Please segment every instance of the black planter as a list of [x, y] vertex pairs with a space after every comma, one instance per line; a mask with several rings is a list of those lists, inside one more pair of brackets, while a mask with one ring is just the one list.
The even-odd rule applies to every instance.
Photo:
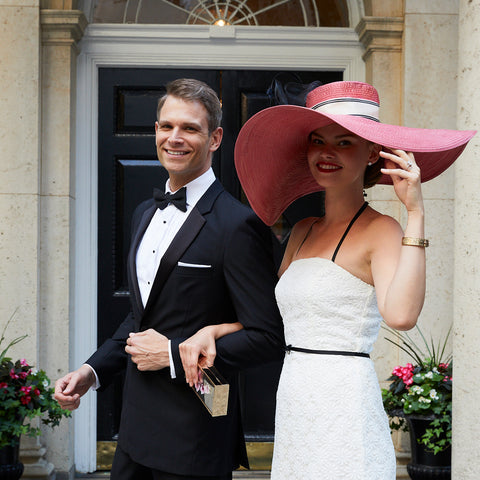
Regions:
[[417, 417], [405, 416], [409, 426], [412, 458], [412, 462], [407, 465], [407, 470], [409, 475], [412, 480], [451, 480], [451, 447], [435, 455], [432, 451], [428, 451], [423, 444], [418, 443], [418, 439], [422, 437], [429, 425], [431, 420]]
[[19, 442], [17, 442], [15, 446], [9, 446], [0, 448], [0, 480], [18, 480], [22, 475], [24, 468], [23, 464], [19, 460]]

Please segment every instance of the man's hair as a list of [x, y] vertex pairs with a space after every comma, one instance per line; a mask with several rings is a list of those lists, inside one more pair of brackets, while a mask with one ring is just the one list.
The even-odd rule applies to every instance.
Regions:
[[185, 101], [196, 101], [202, 104], [207, 111], [207, 118], [209, 131], [209, 135], [221, 125], [222, 115], [221, 103], [215, 91], [204, 82], [194, 79], [190, 79], [180, 78], [166, 84], [166, 93], [159, 100], [157, 108], [157, 121], [160, 117], [160, 112], [166, 100], [169, 95], [180, 98]]

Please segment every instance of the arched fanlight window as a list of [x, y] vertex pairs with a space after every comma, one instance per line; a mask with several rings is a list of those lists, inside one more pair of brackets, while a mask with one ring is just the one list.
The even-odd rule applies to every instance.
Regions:
[[333, 27], [348, 27], [348, 9], [345, 0], [98, 0], [94, 12], [93, 23], [100, 23], [179, 24], [206, 25], [243, 25], [266, 26]]

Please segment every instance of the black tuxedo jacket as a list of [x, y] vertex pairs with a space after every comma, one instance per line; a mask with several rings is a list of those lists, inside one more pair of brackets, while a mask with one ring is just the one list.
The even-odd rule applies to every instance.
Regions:
[[[128, 269], [132, 311], [110, 339], [105, 342], [87, 362], [96, 370], [102, 386], [107, 385], [114, 373], [126, 368], [126, 375], [119, 438], [119, 444], [136, 462], [162, 471], [185, 475], [217, 475], [227, 473], [241, 465], [248, 466], [239, 408], [237, 374], [239, 369], [282, 358], [284, 345], [283, 328], [274, 297], [275, 276], [271, 248], [271, 233], [248, 208], [228, 194], [217, 180], [211, 186], [193, 209], [162, 258], [147, 304], [143, 308], [136, 275], [135, 257], [140, 241], [156, 210], [152, 199], [142, 203], [135, 211], [132, 223], [132, 241], [128, 261]], [[206, 325], [240, 321], [245, 329], [218, 340], [215, 365], [230, 382], [230, 398], [227, 416], [213, 418], [186, 383], [178, 349], [178, 344]], [[129, 332], [143, 331], [152, 328], [170, 338], [177, 379], [171, 379], [169, 368], [153, 372], [140, 372], [126, 354], [124, 348]]]

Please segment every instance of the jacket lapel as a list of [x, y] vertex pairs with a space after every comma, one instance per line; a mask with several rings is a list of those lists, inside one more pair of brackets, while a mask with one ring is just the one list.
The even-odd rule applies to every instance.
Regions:
[[223, 188], [218, 180], [215, 181], [192, 209], [188, 217], [172, 241], [162, 258], [145, 308], [144, 314], [146, 314], [162, 289], [171, 272], [183, 254], [197, 236], [206, 221], [204, 215], [212, 209], [215, 201], [218, 196], [223, 190]]
[[156, 206], [154, 203], [152, 206], [147, 208], [143, 214], [138, 227], [136, 230], [135, 235], [132, 241], [132, 245], [130, 249], [128, 260], [128, 270], [130, 274], [130, 289], [135, 301], [133, 302], [138, 308], [140, 315], [143, 315], [144, 309], [141, 297], [136, 270], [136, 255], [141, 240], [156, 210]]

